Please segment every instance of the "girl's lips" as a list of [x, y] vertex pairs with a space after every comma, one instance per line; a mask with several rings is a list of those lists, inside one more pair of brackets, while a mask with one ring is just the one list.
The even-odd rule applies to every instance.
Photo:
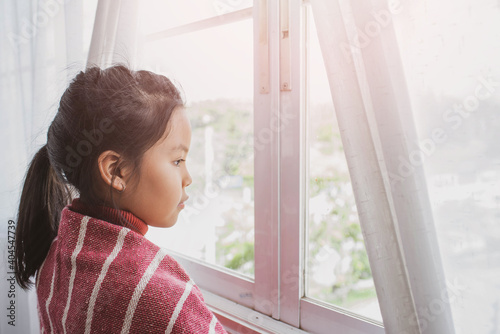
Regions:
[[182, 209], [185, 207], [184, 201], [185, 203], [189, 198], [189, 196], [188, 196], [178, 204], [178, 206], [181, 210]]

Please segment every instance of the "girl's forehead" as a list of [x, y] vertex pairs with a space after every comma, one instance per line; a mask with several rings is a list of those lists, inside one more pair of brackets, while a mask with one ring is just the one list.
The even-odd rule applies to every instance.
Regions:
[[186, 132], [191, 132], [191, 127], [189, 119], [185, 110], [182, 106], [182, 108], [179, 107], [174, 110], [169, 123], [171, 123], [171, 132], [177, 135], [181, 135], [181, 136], [186, 134]]
[[169, 150], [182, 151], [188, 152], [189, 148], [191, 139], [191, 125], [184, 108], [177, 107], [173, 112], [167, 127], [165, 139], [162, 144], [166, 146]]

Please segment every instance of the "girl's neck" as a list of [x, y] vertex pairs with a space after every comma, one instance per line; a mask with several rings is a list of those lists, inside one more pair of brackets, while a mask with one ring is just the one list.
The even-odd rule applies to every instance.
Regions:
[[129, 228], [143, 235], [145, 235], [148, 230], [148, 225], [132, 213], [128, 211], [117, 209], [107, 205], [92, 205], [79, 198], [75, 198], [70, 205], [70, 210], [102, 220], [106, 221], [113, 224]]

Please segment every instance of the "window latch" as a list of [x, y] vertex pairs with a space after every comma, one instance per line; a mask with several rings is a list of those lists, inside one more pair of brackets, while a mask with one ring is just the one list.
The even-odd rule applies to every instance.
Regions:
[[280, 87], [281, 91], [291, 91], [291, 54], [290, 31], [290, 11], [289, 0], [281, 0], [280, 3]]

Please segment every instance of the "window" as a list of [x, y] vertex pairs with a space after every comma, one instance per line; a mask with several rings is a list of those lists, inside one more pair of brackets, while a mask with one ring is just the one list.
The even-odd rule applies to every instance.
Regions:
[[187, 164], [193, 179], [192, 185], [187, 189], [190, 199], [186, 209], [180, 214], [178, 223], [171, 229], [153, 228], [148, 234], [156, 243], [194, 258], [235, 270], [250, 277], [254, 275], [254, 230], [253, 115], [253, 27], [251, 18], [245, 20], [196, 31], [150, 42], [144, 46], [145, 63], [153, 65], [154, 70], [181, 83], [188, 104], [187, 110], [192, 126], [192, 142]]
[[[334, 114], [329, 96], [326, 80], [317, 76], [323, 69], [311, 60], [307, 65], [306, 58], [320, 60], [316, 43], [306, 37], [313, 35], [307, 6], [298, 1], [255, 1], [252, 5], [244, 1], [224, 1], [226, 10], [214, 14], [204, 2], [200, 16], [169, 19], [190, 6], [187, 2], [173, 2], [156, 6], [152, 0], [142, 3], [145, 38], [141, 66], [164, 74], [180, 83], [185, 91], [193, 129], [192, 147], [188, 164], [194, 181], [188, 190], [190, 199], [176, 226], [169, 230], [151, 229], [146, 236], [156, 243], [169, 249], [208, 296], [207, 301], [219, 315], [229, 315], [233, 321], [259, 328], [278, 328], [282, 334], [295, 327], [319, 333], [330, 333], [332, 326], [346, 330], [354, 327], [364, 332], [382, 333], [383, 329], [358, 224], [346, 169], [342, 170], [340, 182], [334, 183], [337, 172], [321, 180], [321, 186], [314, 188], [315, 179], [322, 177], [319, 167], [328, 169], [335, 163], [345, 164], [339, 140], [319, 152], [322, 164], [316, 164], [306, 155], [307, 147], [318, 148], [315, 132], [329, 140], [334, 134]], [[335, 202], [336, 210], [347, 210], [347, 220], [341, 220], [351, 234], [334, 241], [325, 239], [319, 229], [314, 229], [315, 203], [335, 187], [345, 192], [346, 203]], [[328, 290], [336, 283], [331, 280], [334, 259], [329, 257], [325, 263], [314, 262], [320, 252], [332, 253], [351, 243], [347, 260], [355, 258], [359, 270], [343, 281], [339, 280], [342, 289], [349, 288], [347, 303], [338, 301]], [[321, 111], [328, 115], [329, 124], [320, 124]], [[369, 312], [356, 305], [361, 300], [369, 303]], [[335, 218], [330, 215], [326, 218], [332, 223]], [[325, 91], [323, 95], [310, 92]], [[328, 278], [321, 271], [328, 271]]]
[[254, 250], [254, 219], [256, 189], [254, 185], [254, 143], [253, 139], [255, 110], [254, 87], [254, 21], [251, 1], [169, 1], [150, 0], [141, 2], [140, 25], [144, 37], [140, 57], [140, 67], [165, 75], [179, 85], [187, 103], [186, 108], [192, 124], [192, 141], [187, 163], [194, 183], [186, 190], [190, 198], [176, 225], [170, 229], [151, 228], [145, 236], [160, 246], [167, 248], [188, 271], [200, 287], [249, 307], [253, 306], [253, 288], [255, 273]]
[[180, 27], [196, 22], [198, 23], [228, 14], [251, 8], [253, 4], [253, 0], [216, 0], [210, 1], [188, 0], [173, 0], [169, 1], [147, 0], [142, 4], [142, 22], [141, 24], [143, 33], [148, 34], [169, 31], [174, 34], [179, 32]]
[[306, 162], [308, 171], [306, 178], [308, 210], [306, 216], [307, 245], [306, 286], [306, 296], [337, 306], [378, 321], [382, 321], [374, 284], [362, 235], [353, 191], [328, 82], [311, 10], [307, 10], [308, 48], [306, 71], [307, 78], [306, 131]]

